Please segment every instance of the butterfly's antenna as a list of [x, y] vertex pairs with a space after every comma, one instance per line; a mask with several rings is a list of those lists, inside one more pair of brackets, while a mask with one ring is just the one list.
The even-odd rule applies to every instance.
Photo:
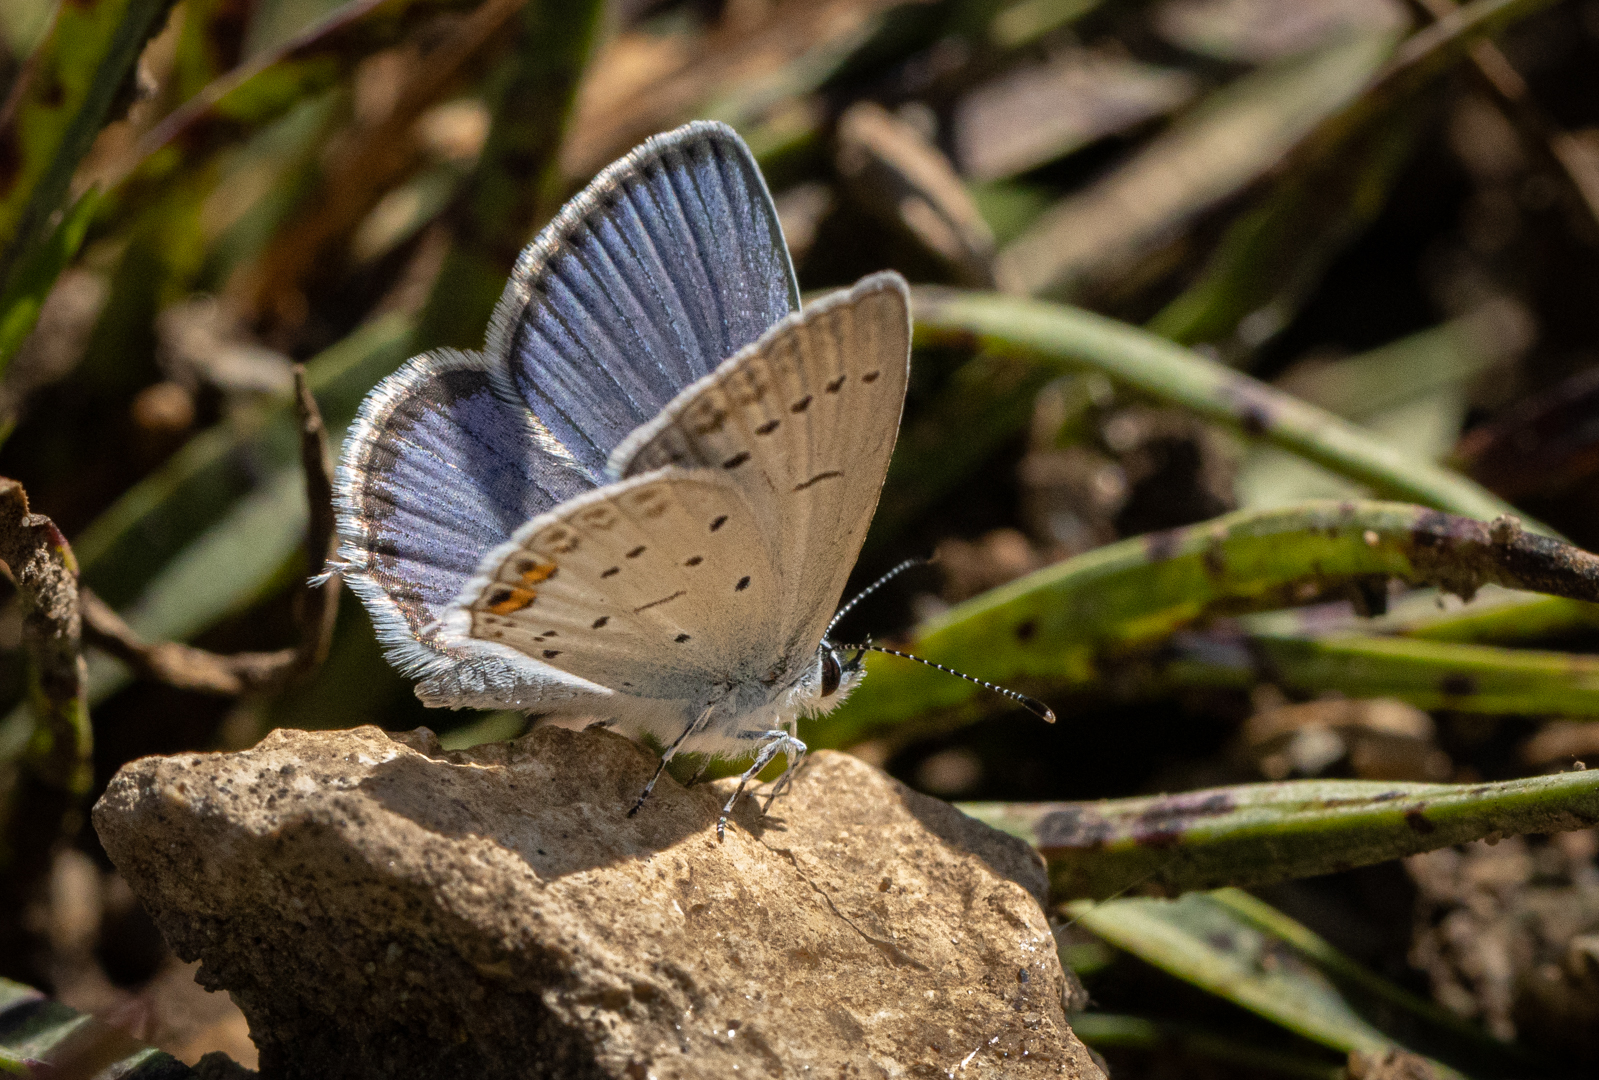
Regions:
[[903, 572], [916, 567], [930, 564], [930, 560], [921, 558], [909, 558], [890, 569], [871, 584], [864, 588], [848, 601], [837, 611], [824, 632], [824, 638], [829, 637], [837, 624], [855, 607], [865, 598]]
[[977, 678], [935, 662], [901, 651], [869, 644], [836, 645], [836, 649], [849, 650], [872, 651], [909, 659], [973, 683], [1012, 700], [1047, 722], [1054, 723], [1057, 717], [1048, 706], [1034, 698]]

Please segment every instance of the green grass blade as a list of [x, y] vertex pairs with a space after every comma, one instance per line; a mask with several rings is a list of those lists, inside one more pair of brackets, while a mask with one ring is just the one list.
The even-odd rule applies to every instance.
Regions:
[[[0, 298], [0, 373], [4, 372], [34, 326], [55, 281], [71, 262], [82, 243], [99, 200], [99, 192], [92, 188], [78, 198], [39, 245], [23, 254]], [[9, 430], [0, 430], [0, 439], [9, 434]]]
[[1489, 783], [1451, 785], [1347, 780], [1306, 780], [1211, 789], [1168, 795], [1074, 803], [962, 805], [962, 809], [989, 824], [1027, 839], [1046, 857], [1055, 894], [1068, 898], [1107, 898], [1135, 884], [1151, 885], [1169, 895], [1221, 885], [1259, 885], [1322, 874], [1499, 835], [1566, 831], [1599, 823], [1599, 769]]
[[936, 288], [918, 288], [914, 293], [917, 341], [924, 344], [949, 343], [998, 351], [1017, 350], [1063, 370], [1093, 369], [1158, 400], [1186, 407], [1206, 418], [1288, 450], [1369, 487], [1380, 496], [1399, 498], [1485, 521], [1512, 510], [1509, 505], [1465, 477], [1428, 462], [1416, 460], [1343, 419], [1145, 331], [1077, 308], [1020, 298]]
[[1354, 1011], [1322, 973], [1207, 896], [1194, 894], [1172, 901], [1139, 898], [1070, 905], [1069, 911], [1082, 926], [1114, 945], [1183, 980], [1236, 1003], [1293, 1032], [1340, 1051], [1378, 1051], [1396, 1044]]
[[1483, 644], [1534, 644], [1599, 630], [1599, 604], [1533, 594], [1486, 585], [1468, 606], [1447, 603], [1435, 589], [1417, 590], [1391, 600], [1387, 613], [1366, 619], [1350, 611], [1316, 607], [1255, 614], [1244, 617], [1240, 623], [1248, 633], [1272, 637], [1400, 636], [1428, 640]]
[[80, 195], [62, 218], [73, 174], [111, 114], [146, 41], [161, 25], [173, 0], [88, 0], [60, 5], [51, 28], [22, 69], [0, 113], [0, 263], [0, 374], [32, 327], [52, 282], [76, 253], [98, 199], [92, 192]]
[[1350, 697], [1390, 696], [1422, 708], [1495, 715], [1545, 715], [1599, 718], [1599, 657], [1557, 652], [1442, 641], [1357, 636], [1314, 638], [1255, 634], [1246, 641], [1180, 640], [1174, 643], [1173, 655], [1163, 660], [1160, 680], [1167, 690], [1179, 686], [1250, 687], [1268, 675], [1271, 681], [1296, 694], [1341, 693]]
[[196, 1074], [171, 1055], [141, 1044], [125, 1032], [52, 1000], [25, 986], [0, 977], [0, 1073], [28, 1076], [115, 1078], [119, 1080], [185, 1080]]
[[[1331, 947], [1284, 916], [1264, 921], [1254, 909], [1242, 914], [1227, 893], [1192, 893], [1173, 901], [1139, 898], [1103, 902], [1077, 901], [1067, 908], [1086, 929], [1158, 968], [1236, 1004], [1288, 1030], [1341, 1052], [1378, 1053], [1393, 1046], [1431, 1056], [1442, 1075], [1459, 1076], [1449, 1064], [1477, 1076], [1527, 1075], [1529, 1061], [1519, 1049], [1495, 1041], [1369, 973], [1351, 978], [1352, 961], [1327, 962]], [[1285, 936], [1279, 931], [1291, 925], [1297, 932]]]

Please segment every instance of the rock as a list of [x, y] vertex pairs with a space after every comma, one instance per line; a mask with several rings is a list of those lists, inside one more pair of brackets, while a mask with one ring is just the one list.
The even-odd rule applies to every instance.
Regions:
[[1062, 1013], [1066, 984], [1042, 908], [1045, 872], [1033, 850], [841, 753], [814, 753], [769, 817], [742, 801], [720, 843], [713, 827], [731, 780], [687, 790], [666, 778], [638, 815], [625, 814], [654, 767], [654, 755], [613, 734], [541, 728], [519, 741], [444, 754], [426, 728], [398, 737], [367, 727], [341, 732], [276, 731], [250, 752], [146, 758], [121, 769], [93, 814], [106, 849], [181, 957], [201, 959], [200, 981], [230, 991], [249, 1019], [263, 1077], [609, 1077], [1102, 1077]]

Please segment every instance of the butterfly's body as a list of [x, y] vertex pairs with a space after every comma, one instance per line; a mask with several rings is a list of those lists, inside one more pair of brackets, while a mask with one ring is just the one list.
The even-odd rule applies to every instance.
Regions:
[[429, 705], [520, 708], [566, 725], [599, 724], [677, 752], [738, 759], [803, 754], [795, 722], [839, 703], [860, 673], [840, 662], [824, 635], [871, 519], [895, 439], [909, 368], [907, 289], [896, 274], [874, 275], [799, 312], [793, 274], [764, 182], [738, 137], [720, 125], [696, 124], [651, 141], [600, 175], [523, 254], [491, 324], [485, 353], [439, 352], [416, 358], [372, 392], [351, 432], [339, 474], [340, 569], [367, 603], [391, 660], [420, 680], [417, 693]]

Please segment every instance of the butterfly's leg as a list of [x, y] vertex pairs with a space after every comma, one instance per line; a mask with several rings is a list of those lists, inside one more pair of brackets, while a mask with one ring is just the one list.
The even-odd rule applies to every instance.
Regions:
[[787, 766], [769, 794], [763, 813], [769, 812], [772, 803], [789, 785], [808, 752], [806, 745], [792, 736], [784, 750], [787, 760]]
[[796, 755], [803, 755], [807, 749], [805, 744], [784, 730], [774, 731], [741, 733], [750, 737], [763, 740], [750, 767], [741, 775], [739, 785], [724, 806], [718, 820], [717, 827], [718, 838], [723, 839], [727, 819], [738, 799], [747, 786], [778, 753], [783, 753], [789, 759], [789, 772]]
[[663, 752], [658, 766], [633, 806], [628, 812], [627, 816], [632, 817], [640, 810], [652, 792], [660, 776], [685, 739], [701, 727], [709, 712], [703, 714], [684, 729]]

